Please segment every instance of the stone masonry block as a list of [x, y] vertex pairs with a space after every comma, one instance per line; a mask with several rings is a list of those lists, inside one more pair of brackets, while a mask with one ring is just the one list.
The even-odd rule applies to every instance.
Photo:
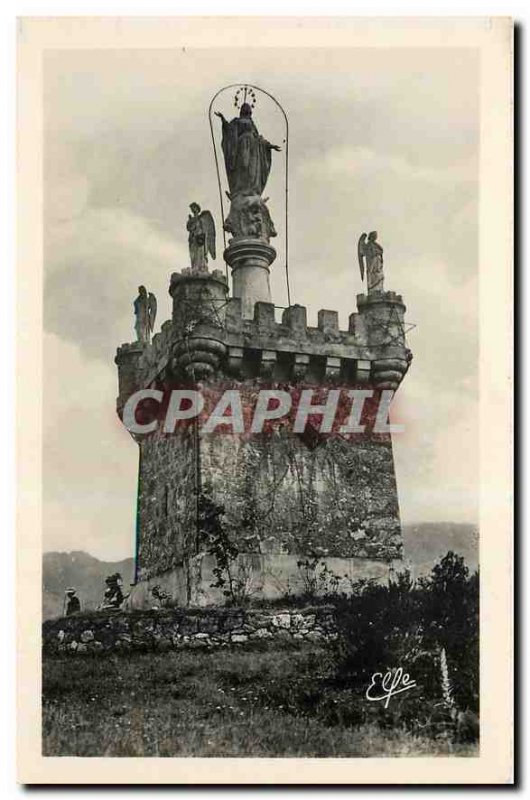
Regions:
[[285, 309], [282, 316], [282, 323], [290, 328], [293, 332], [305, 335], [307, 330], [307, 311], [305, 307], [299, 305], [295, 305]]
[[338, 312], [336, 311], [322, 309], [318, 311], [318, 326], [319, 330], [325, 333], [330, 332], [337, 332], [338, 334], [339, 329]]
[[275, 313], [274, 304], [259, 301], [255, 303], [254, 310], [254, 321], [262, 327], [268, 327], [273, 329], [275, 325]]

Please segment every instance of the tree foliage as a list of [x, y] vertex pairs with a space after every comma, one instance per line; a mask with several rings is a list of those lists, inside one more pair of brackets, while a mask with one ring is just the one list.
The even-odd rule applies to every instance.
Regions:
[[[359, 686], [367, 685], [374, 673], [402, 667], [418, 685], [419, 691], [391, 705], [393, 715], [399, 712], [402, 721], [409, 716], [411, 720], [440, 718], [454, 723], [457, 714], [477, 714], [479, 709], [479, 578], [477, 573], [470, 576], [463, 558], [450, 551], [433, 569], [430, 575], [414, 584], [406, 572], [387, 585], [363, 584], [350, 596], [336, 597], [336, 604], [339, 635], [335, 645], [337, 675], [340, 680]], [[455, 703], [447, 703], [448, 690]]]

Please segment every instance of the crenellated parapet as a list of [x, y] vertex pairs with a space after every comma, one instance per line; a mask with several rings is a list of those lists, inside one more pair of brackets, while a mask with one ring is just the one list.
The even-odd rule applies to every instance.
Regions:
[[233, 297], [226, 303], [224, 341], [228, 349], [226, 362], [222, 367], [230, 377], [244, 380], [254, 378], [276, 381], [303, 381], [309, 383], [331, 383], [340, 382], [344, 385], [369, 384], [376, 387], [396, 389], [408, 368], [411, 356], [406, 344], [404, 330], [404, 306], [401, 296], [389, 292], [378, 298], [378, 302], [368, 301], [361, 294], [358, 299], [358, 312], [350, 314], [348, 330], [340, 330], [337, 311], [320, 309], [316, 328], [307, 325], [307, 309], [297, 304], [284, 310], [280, 321], [276, 321], [276, 310], [273, 304], [261, 302], [255, 303], [253, 319], [244, 318], [239, 300]]
[[155, 379], [183, 383], [206, 379], [259, 380], [267, 383], [286, 382], [351, 386], [364, 385], [375, 388], [396, 390], [408, 369], [412, 358], [405, 339], [404, 315], [406, 309], [401, 296], [392, 291], [357, 295], [357, 311], [349, 315], [348, 330], [340, 330], [337, 311], [325, 309], [318, 310], [316, 327], [307, 325], [307, 309], [297, 304], [284, 309], [279, 320], [274, 304], [266, 302], [255, 302], [252, 319], [245, 316], [241, 298], [227, 297], [228, 285], [224, 274], [219, 271], [196, 273], [185, 270], [172, 275], [169, 291], [173, 299], [173, 319], [166, 322], [150, 344], [138, 343], [120, 346], [116, 359], [120, 375], [120, 405], [132, 391], [149, 386]]
[[126, 401], [131, 394], [154, 383], [160, 375], [165, 374], [171, 350], [171, 343], [173, 336], [173, 323], [169, 320], [163, 324], [159, 333], [154, 336], [150, 343], [144, 342], [125, 343], [118, 347], [115, 359], [118, 369], [119, 391], [117, 402], [117, 409], [120, 414]]

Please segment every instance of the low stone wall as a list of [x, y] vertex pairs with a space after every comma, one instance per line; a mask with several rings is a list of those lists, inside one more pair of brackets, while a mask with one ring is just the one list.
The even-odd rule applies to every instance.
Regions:
[[171, 609], [125, 612], [87, 612], [43, 622], [43, 653], [48, 656], [55, 656], [128, 651], [172, 650], [186, 647], [205, 648], [240, 646], [259, 641], [319, 641], [336, 637], [333, 608], [328, 605], [307, 608], [282, 610], [270, 609], [227, 609], [223, 608]]

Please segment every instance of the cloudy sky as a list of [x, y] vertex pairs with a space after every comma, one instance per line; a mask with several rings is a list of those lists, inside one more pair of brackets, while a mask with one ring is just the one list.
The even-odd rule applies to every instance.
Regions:
[[[356, 262], [356, 241], [362, 231], [377, 229], [385, 250], [386, 287], [404, 294], [408, 321], [418, 326], [408, 335], [415, 359], [399, 394], [399, 418], [407, 423], [405, 433], [395, 437], [396, 470], [403, 521], [477, 521], [477, 183], [479, 132], [478, 66], [476, 51], [463, 49], [303, 49], [47, 51], [44, 61], [45, 179], [44, 545], [46, 550], [82, 549], [107, 560], [133, 554], [137, 449], [115, 414], [117, 375], [113, 361], [117, 345], [134, 339], [132, 303], [141, 282], [158, 296], [159, 324], [170, 317], [169, 274], [188, 265], [186, 222], [189, 204], [193, 199], [213, 211], [219, 233], [222, 228], [207, 108], [219, 87], [245, 80], [274, 94], [289, 114], [289, 251], [292, 300], [307, 306], [309, 323], [315, 325], [318, 308], [338, 309], [342, 328], [354, 309], [356, 294], [363, 290]], [[266, 193], [279, 235], [275, 245], [279, 254], [273, 267], [273, 299], [278, 305], [286, 305], [283, 269], [285, 136], [280, 115], [271, 102], [259, 100], [254, 116], [261, 133], [284, 148], [276, 155]], [[233, 109], [229, 92], [214, 105], [228, 116]]]

